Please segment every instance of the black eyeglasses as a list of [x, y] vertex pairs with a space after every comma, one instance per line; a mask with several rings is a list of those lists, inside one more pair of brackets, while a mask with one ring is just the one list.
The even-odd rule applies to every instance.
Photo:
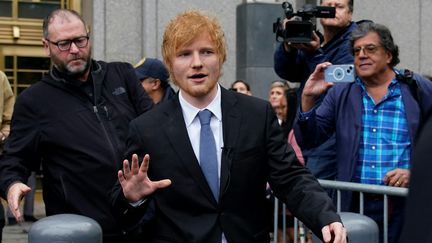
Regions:
[[374, 54], [380, 46], [381, 48], [382, 46], [371, 44], [369, 44], [367, 45], [353, 48], [353, 54], [354, 56], [358, 56], [363, 49], [364, 54], [368, 55], [369, 54]]
[[88, 36], [82, 36], [69, 40], [63, 40], [56, 42], [50, 41], [49, 39], [45, 39], [49, 42], [55, 45], [59, 48], [60, 51], [66, 51], [70, 50], [70, 49], [72, 42], [79, 48], [83, 48], [87, 46], [89, 38]]

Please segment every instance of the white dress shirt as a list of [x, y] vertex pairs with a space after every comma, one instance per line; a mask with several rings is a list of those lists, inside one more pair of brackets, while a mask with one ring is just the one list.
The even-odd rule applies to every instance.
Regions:
[[[179, 100], [188, 134], [188, 135], [196, 157], [199, 162], [200, 140], [200, 133], [201, 125], [197, 113], [202, 110], [207, 109], [213, 114], [211, 118], [210, 124], [214, 137], [216, 145], [217, 158], [218, 162], [218, 175], [219, 183], [220, 185], [221, 165], [221, 159], [222, 149], [224, 144], [223, 139], [222, 117], [221, 104], [221, 89], [218, 83], [217, 86], [217, 93], [215, 97], [208, 106], [202, 109], [198, 109], [189, 103], [183, 98], [181, 89], [179, 92]], [[227, 243], [225, 236], [222, 233], [222, 243]]]
[[180, 89], [179, 96], [179, 101], [181, 106], [184, 119], [190, 141], [196, 157], [199, 162], [200, 140], [200, 135], [201, 125], [198, 116], [198, 112], [202, 110], [207, 109], [212, 112], [210, 124], [214, 136], [216, 147], [217, 156], [218, 164], [218, 176], [220, 181], [221, 159], [221, 155], [223, 146], [222, 125], [221, 97], [220, 85], [218, 85], [217, 93], [215, 97], [208, 106], [202, 109], [198, 109], [189, 103], [184, 99], [182, 95], [182, 91]]

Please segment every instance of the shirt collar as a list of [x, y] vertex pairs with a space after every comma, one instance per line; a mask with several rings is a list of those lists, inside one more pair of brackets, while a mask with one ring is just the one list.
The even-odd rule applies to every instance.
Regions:
[[221, 103], [221, 89], [219, 84], [217, 84], [217, 92], [215, 97], [210, 103], [208, 106], [202, 109], [199, 109], [188, 103], [183, 97], [181, 89], [179, 92], [179, 100], [182, 110], [185, 121], [186, 127], [190, 126], [193, 121], [197, 116], [198, 112], [202, 110], [207, 109], [212, 112], [215, 117], [216, 117], [220, 122], [222, 118]]
[[[398, 83], [397, 76], [400, 72], [399, 70], [394, 68], [393, 70], [396, 74], [395, 78], [393, 79], [392, 80], [389, 85], [389, 90], [394, 89], [399, 85], [397, 85]], [[364, 83], [361, 78], [357, 76], [355, 80], [355, 83], [361, 87], [363, 92], [366, 92], [366, 88], [364, 84]]]

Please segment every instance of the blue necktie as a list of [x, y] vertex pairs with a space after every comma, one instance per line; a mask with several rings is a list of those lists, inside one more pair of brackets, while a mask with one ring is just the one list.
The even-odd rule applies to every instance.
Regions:
[[203, 172], [215, 198], [218, 202], [219, 194], [218, 166], [215, 140], [210, 125], [210, 121], [213, 113], [206, 109], [199, 112], [198, 114], [201, 125], [200, 136], [200, 152], [199, 150], [200, 158], [200, 165]]

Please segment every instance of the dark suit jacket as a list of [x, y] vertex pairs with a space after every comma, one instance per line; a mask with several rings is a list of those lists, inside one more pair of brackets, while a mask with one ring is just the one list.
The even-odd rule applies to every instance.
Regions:
[[[221, 96], [224, 148], [222, 154], [219, 203], [214, 199], [191, 146], [178, 98], [163, 104], [132, 121], [130, 125], [128, 159], [133, 152], [139, 155], [150, 154], [149, 178], [153, 180], [172, 179], [172, 185], [154, 193], [153, 197], [156, 207], [156, 217], [154, 242], [221, 242], [222, 231], [229, 242], [269, 242], [269, 234], [270, 229], [265, 199], [266, 183], [269, 182], [277, 197], [287, 203], [289, 209], [317, 234], [321, 236], [321, 229], [324, 225], [340, 220], [331, 201], [313, 176], [298, 161], [292, 148], [288, 146], [279, 126], [275, 115], [269, 103], [265, 101], [222, 89]], [[116, 187], [113, 196], [113, 205], [125, 226], [139, 219], [140, 212], [146, 207], [132, 208], [125, 200], [121, 188]]]
[[432, 157], [431, 143], [432, 139], [432, 113], [431, 113], [423, 126], [413, 150], [413, 160], [408, 199], [407, 200], [406, 216], [400, 241], [401, 243], [422, 242], [432, 242], [432, 196], [431, 189], [432, 183], [431, 179], [432, 165], [431, 161]]

